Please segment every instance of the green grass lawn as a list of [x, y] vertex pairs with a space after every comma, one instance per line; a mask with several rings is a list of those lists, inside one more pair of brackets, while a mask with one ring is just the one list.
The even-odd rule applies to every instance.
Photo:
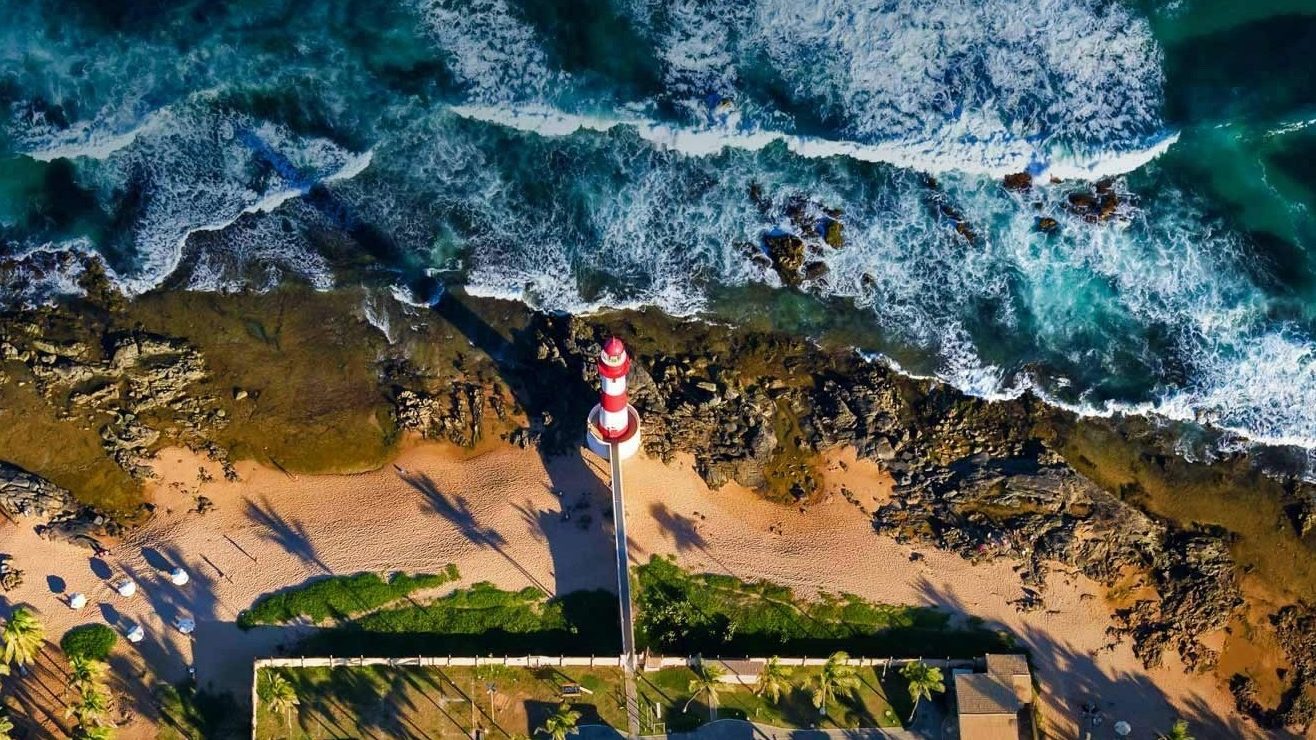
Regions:
[[[820, 728], [899, 727], [912, 706], [903, 679], [892, 669], [884, 680], [879, 670], [861, 668], [856, 671], [862, 685], [855, 691], [835, 699], [824, 717], [814, 704], [808, 687], [820, 671], [817, 667], [795, 668], [791, 677], [793, 685], [791, 691], [782, 695], [779, 703], [774, 704], [769, 697], [754, 695], [752, 687], [724, 684], [719, 694], [718, 719], [741, 719], [786, 728]], [[689, 668], [668, 668], [659, 671], [641, 673], [637, 677], [643, 716], [647, 722], [651, 717], [666, 722], [666, 731], [687, 731], [711, 720], [708, 705], [703, 697], [686, 705], [691, 697], [689, 682], [695, 675]]]
[[[622, 671], [614, 668], [511, 668], [500, 666], [437, 668], [366, 666], [362, 667], [274, 669], [294, 686], [300, 706], [288, 717], [262, 706], [258, 709], [256, 737], [312, 739], [369, 736], [462, 737], [475, 725], [498, 737], [532, 735], [562, 699], [561, 685], [575, 682], [591, 692], [571, 699], [570, 703], [582, 716], [579, 724], [606, 724], [626, 733]], [[911, 706], [903, 680], [892, 670], [884, 680], [879, 670], [859, 668], [860, 688], [831, 702], [826, 717], [820, 714], [806, 688], [820, 669], [796, 668], [791, 678], [796, 685], [775, 704], [744, 686], [722, 685], [718, 719], [743, 719], [785, 728], [824, 728], [899, 727]], [[655, 732], [655, 722], [663, 722], [667, 731], [686, 731], [709, 721], [708, 705], [702, 700], [685, 705], [691, 696], [687, 686], [694, 673], [688, 668], [671, 668], [637, 675], [644, 733]]]
[[304, 618], [317, 623], [331, 619], [342, 620], [397, 601], [419, 590], [432, 588], [458, 580], [460, 576], [455, 565], [449, 564], [440, 574], [416, 574], [394, 573], [386, 580], [378, 574], [368, 572], [351, 575], [322, 578], [282, 592], [262, 596], [248, 609], [239, 614], [237, 622], [244, 629], [259, 624], [281, 624]]
[[[606, 724], [626, 732], [621, 669], [564, 667], [535, 669], [483, 666], [452, 668], [391, 667], [276, 669], [294, 686], [300, 705], [290, 717], [274, 713], [263, 705], [258, 710], [255, 737], [312, 739], [352, 737], [467, 737], [474, 723], [496, 737], [532, 735], [562, 699], [561, 685], [575, 682], [593, 693], [571, 698], [572, 708], [581, 713], [580, 724]], [[492, 695], [488, 689], [490, 683], [496, 688]]]
[[669, 558], [653, 557], [649, 563], [634, 568], [637, 609], [637, 641], [655, 651], [669, 654], [742, 655], [779, 655], [825, 657], [840, 649], [857, 656], [920, 657], [925, 655], [971, 657], [1012, 648], [1010, 636], [978, 627], [952, 628], [949, 614], [930, 607], [877, 604], [849, 594], [824, 594], [816, 599], [801, 599], [789, 588], [762, 581], [748, 582], [724, 575], [692, 573], [681, 569]]

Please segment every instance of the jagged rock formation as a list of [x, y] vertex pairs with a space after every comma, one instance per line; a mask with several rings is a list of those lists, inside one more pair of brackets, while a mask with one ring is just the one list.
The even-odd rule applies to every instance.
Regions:
[[9, 518], [16, 520], [37, 519], [36, 532], [44, 538], [70, 542], [99, 552], [104, 548], [99, 537], [121, 535], [124, 525], [92, 508], [81, 506], [70, 492], [40, 477], [7, 463], [0, 462], [0, 507]]
[[46, 335], [46, 328], [37, 323], [0, 323], [0, 360], [21, 362], [27, 367], [40, 393], [56, 408], [61, 418], [95, 420], [106, 453], [135, 478], [144, 478], [151, 474], [146, 464], [167, 426], [171, 440], [197, 448], [205, 448], [209, 433], [227, 424], [226, 411], [217, 407], [214, 398], [197, 392], [197, 386], [208, 376], [205, 361], [196, 350], [181, 340], [138, 332], [120, 332], [105, 336], [100, 347], [76, 341], [58, 341]]
[[70, 492], [13, 465], [0, 461], [0, 508], [11, 518], [28, 517], [49, 520], [76, 507], [76, 502]]

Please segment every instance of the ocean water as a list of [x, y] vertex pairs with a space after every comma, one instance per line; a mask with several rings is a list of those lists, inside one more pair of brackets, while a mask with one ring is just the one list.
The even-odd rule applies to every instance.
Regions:
[[[1128, 2], [1101, 0], [278, 0], [106, 3], [89, 0], [0, 1], [7, 23], [0, 27], [0, 307], [32, 305], [75, 290], [86, 259], [100, 259], [122, 289], [266, 290], [291, 279], [323, 288], [362, 281], [413, 303], [439, 301], [447, 285], [570, 313], [641, 304], [723, 320], [767, 317], [782, 329], [813, 333], [838, 325], [863, 327], [862, 349], [987, 398], [1035, 391], [1053, 403], [1096, 414], [1130, 411], [1211, 425], [1248, 440], [1316, 449], [1316, 96], [1316, 3], [1311, 0], [1187, 0]], [[797, 232], [830, 220], [842, 223], [846, 245], [836, 250], [809, 239], [826, 273], [789, 288], [754, 255], [768, 233]], [[1066, 205], [1104, 178], [1120, 200], [1110, 219], [1093, 222]], [[1035, 177], [1028, 193], [1003, 188], [1002, 176], [1025, 170]]]

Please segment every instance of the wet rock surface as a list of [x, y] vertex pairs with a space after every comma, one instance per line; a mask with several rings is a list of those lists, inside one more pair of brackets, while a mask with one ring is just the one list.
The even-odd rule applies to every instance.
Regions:
[[[101, 538], [120, 536], [124, 529], [122, 524], [93, 508], [80, 505], [69, 491], [59, 487], [40, 477], [7, 463], [0, 462], [0, 508], [9, 519], [21, 523], [36, 519], [35, 530], [43, 538], [69, 542], [99, 552], [105, 549]], [[21, 571], [16, 575], [21, 579]]]
[[204, 448], [211, 432], [228, 424], [225, 412], [216, 405], [215, 399], [196, 390], [208, 376], [206, 364], [199, 352], [179, 339], [138, 332], [116, 332], [104, 336], [99, 347], [85, 342], [55, 339], [60, 333], [58, 323], [0, 322], [0, 360], [23, 363], [40, 394], [56, 409], [57, 416], [72, 423], [96, 423], [105, 453], [132, 476], [141, 480], [151, 475], [147, 464], [163, 438], [194, 448]]
[[[941, 547], [971, 559], [1007, 558], [1015, 562], [1028, 587], [1015, 602], [1024, 611], [1045, 608], [1044, 574], [1057, 562], [1108, 586], [1135, 572], [1152, 595], [1119, 606], [1111, 639], [1131, 641], [1138, 656], [1152, 666], [1171, 650], [1192, 668], [1210, 669], [1218, 657], [1199, 640], [1239, 615], [1243, 605], [1229, 531], [1174, 523], [1147, 514], [1129, 491], [1104, 489], [1076, 470], [1060, 444], [1078, 421], [1027, 396], [995, 403], [973, 398], [934, 382], [908, 378], [849, 352], [825, 349], [796, 337], [731, 329], [640, 313], [587, 318], [508, 311], [515, 319], [502, 325], [457, 300], [446, 300], [416, 324], [439, 320], [456, 330], [445, 340], [450, 364], [413, 362], [416, 347], [402, 344], [377, 359], [379, 393], [389, 401], [397, 428], [471, 447], [494, 435], [550, 456], [579, 450], [586, 416], [598, 397], [595, 363], [602, 339], [615, 332], [627, 340], [636, 361], [630, 380], [631, 400], [644, 418], [646, 452], [662, 459], [688, 453], [700, 475], [714, 488], [733, 481], [805, 507], [819, 495], [819, 454], [846, 445], [887, 471], [895, 481], [892, 499], [872, 513], [873, 529], [908, 543]], [[110, 332], [96, 341], [71, 341], [34, 324], [0, 321], [0, 370], [30, 378], [41, 396], [69, 423], [94, 424], [105, 452], [122, 468], [144, 476], [144, 461], [164, 443], [187, 444], [231, 465], [211, 434], [229, 423], [221, 403], [205, 389], [211, 372], [205, 358], [180, 339], [138, 332]], [[76, 504], [72, 494], [25, 470], [0, 465], [0, 504], [15, 517], [35, 517], [43, 534], [95, 548], [118, 532], [119, 522]], [[1309, 606], [1293, 605], [1271, 616], [1292, 671], [1285, 706], [1268, 709], [1251, 699], [1246, 680], [1235, 681], [1240, 704], [1259, 721], [1300, 725], [1310, 712], [1303, 693], [1316, 690], [1316, 635]], [[844, 243], [840, 215], [808, 202], [772, 203], [791, 227], [773, 266], [800, 280], [827, 279], [809, 256]], [[1310, 485], [1287, 480], [1282, 527], [1304, 538], [1313, 532], [1316, 494]], [[1174, 455], [1172, 437], [1153, 431], [1134, 441], [1150, 460]], [[238, 377], [216, 386], [226, 402], [261, 403]], [[932, 184], [929, 199], [947, 207]]]

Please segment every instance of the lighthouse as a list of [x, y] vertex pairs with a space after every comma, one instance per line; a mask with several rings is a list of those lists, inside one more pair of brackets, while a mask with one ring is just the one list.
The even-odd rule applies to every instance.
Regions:
[[597, 363], [601, 387], [600, 402], [590, 411], [586, 440], [589, 449], [604, 459], [610, 459], [615, 449], [621, 459], [627, 459], [638, 451], [640, 443], [640, 423], [638, 414], [628, 401], [627, 380], [631, 362], [624, 344], [617, 337], [611, 337], [603, 344]]

